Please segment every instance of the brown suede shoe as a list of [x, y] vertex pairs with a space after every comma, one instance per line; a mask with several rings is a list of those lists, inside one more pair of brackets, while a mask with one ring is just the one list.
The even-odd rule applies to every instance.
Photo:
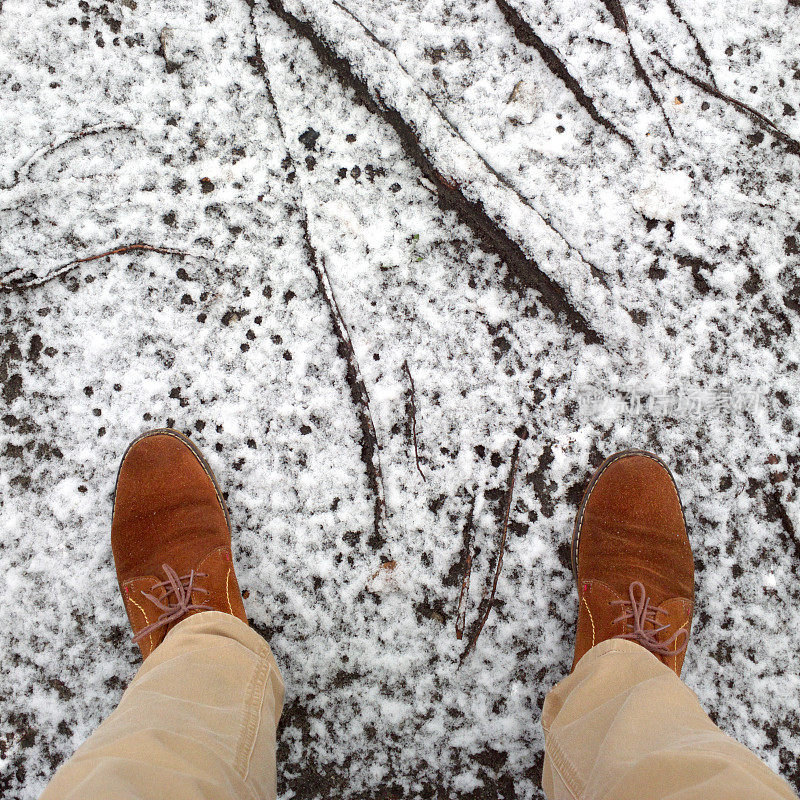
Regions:
[[120, 588], [134, 635], [145, 658], [158, 646], [172, 627], [188, 615], [209, 609], [230, 613], [247, 623], [239, 588], [233, 567], [228, 513], [219, 487], [209, 466], [192, 442], [176, 430], [162, 429], [149, 432], [134, 440], [123, 457], [116, 482], [112, 526], [112, 546]]
[[666, 465], [654, 455], [643, 451], [630, 450], [614, 454], [602, 463], [588, 484], [575, 524], [572, 548], [572, 564], [578, 587], [579, 611], [573, 667], [591, 647], [609, 638], [629, 639], [643, 646], [680, 675], [692, 621], [694, 593], [694, 563], [675, 481]]

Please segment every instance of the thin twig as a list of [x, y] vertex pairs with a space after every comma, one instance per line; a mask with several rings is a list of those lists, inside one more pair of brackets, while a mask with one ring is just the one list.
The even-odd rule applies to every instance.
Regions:
[[416, 416], [415, 385], [408, 364], [407, 360], [404, 360], [403, 367], [409, 379], [410, 385], [410, 401], [412, 425], [412, 434], [416, 466], [423, 480], [428, 481], [420, 465], [417, 436], [416, 423]]
[[592, 120], [623, 141], [635, 152], [637, 148], [633, 140], [599, 112], [592, 99], [584, 90], [577, 79], [569, 71], [554, 49], [545, 43], [532, 26], [514, 6], [504, 0], [495, 0], [499, 9], [521, 43], [536, 50], [547, 68], [562, 82], [582, 108], [588, 113]]
[[26, 177], [33, 165], [39, 160], [45, 158], [66, 145], [90, 136], [102, 134], [114, 131], [134, 132], [135, 130], [132, 126], [122, 123], [114, 124], [100, 125], [93, 128], [88, 128], [75, 132], [67, 134], [34, 151], [18, 169], [14, 171], [12, 181], [5, 185], [0, 185], [0, 189], [5, 190], [11, 189], [18, 185], [24, 177]]
[[379, 541], [383, 541], [386, 524], [386, 512], [385, 489], [380, 454], [380, 446], [370, 404], [370, 397], [363, 377], [349, 330], [338, 303], [331, 279], [326, 267], [324, 258], [318, 256], [311, 242], [307, 224], [307, 219], [304, 215], [301, 222], [304, 232], [304, 237], [310, 264], [316, 276], [322, 297], [328, 307], [337, 337], [343, 347], [347, 368], [346, 380], [350, 388], [352, 398], [357, 409], [362, 433], [362, 460], [367, 471], [368, 480], [374, 496], [373, 533]]
[[499, 544], [497, 561], [491, 589], [484, 611], [470, 640], [467, 647], [461, 657], [461, 663], [474, 648], [486, 622], [493, 606], [502, 565], [510, 512], [512, 504], [514, 486], [521, 443], [518, 439], [513, 452], [507, 494], [507, 499], [502, 529]]
[[662, 115], [670, 135], [674, 138], [674, 132], [661, 100], [649, 76], [637, 54], [630, 36], [628, 19], [621, 0], [601, 0], [611, 15], [616, 26], [626, 37], [635, 73], [644, 84], [648, 91], [655, 105]]
[[25, 281], [4, 283], [0, 283], [0, 292], [7, 292], [36, 287], [59, 277], [79, 265], [113, 255], [137, 251], [151, 252], [214, 261], [216, 260], [210, 257], [201, 255], [194, 255], [188, 252], [171, 248], [155, 246], [143, 243], [135, 243], [100, 253], [73, 260], [59, 267], [47, 275]]
[[[297, 183], [296, 198], [301, 211], [299, 221], [303, 237], [303, 243], [309, 265], [315, 276], [320, 294], [328, 309], [334, 333], [339, 343], [338, 354], [346, 363], [346, 379], [355, 408], [361, 431], [361, 460], [364, 465], [370, 490], [373, 496], [373, 527], [372, 542], [376, 550], [386, 541], [386, 497], [380, 453], [381, 449], [370, 405], [370, 397], [360, 367], [345, 318], [339, 306], [335, 291], [323, 257], [317, 253], [310, 236], [307, 207], [301, 183]], [[285, 158], [283, 163], [287, 170], [292, 170], [294, 162], [286, 137], [278, 105], [272, 90], [264, 53], [261, 47], [255, 15], [255, 0], [245, 0], [249, 10], [249, 19], [253, 34], [255, 55], [247, 59], [263, 81], [268, 100], [274, 111], [277, 126], [284, 143]]]
[[465, 554], [465, 565], [462, 580], [456, 619], [456, 637], [458, 641], [462, 639], [465, 626], [466, 611], [473, 557], [472, 537], [474, 522], [474, 516], [477, 495], [473, 498], [462, 535]]
[[748, 115], [758, 123], [766, 128], [785, 145], [788, 151], [795, 155], [800, 155], [800, 143], [782, 130], [771, 120], [756, 109], [741, 101], [724, 93], [705, 81], [692, 75], [674, 64], [657, 50], [653, 49], [650, 54], [661, 60], [667, 67], [707, 93], [732, 105], [739, 110]]
[[671, 12], [680, 23], [684, 25], [695, 45], [695, 49], [700, 59], [706, 68], [712, 85], [716, 88], [716, 80], [713, 73], [712, 65], [707, 53], [701, 43], [691, 24], [684, 18], [675, 0], [667, 0], [667, 5]]

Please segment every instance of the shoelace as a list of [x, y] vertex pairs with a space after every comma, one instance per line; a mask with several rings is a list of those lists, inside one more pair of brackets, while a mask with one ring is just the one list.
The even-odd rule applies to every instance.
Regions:
[[[666, 656], [672, 656], [680, 654], [686, 650], [688, 641], [688, 631], [682, 627], [669, 640], [659, 641], [658, 635], [669, 628], [669, 624], [659, 625], [657, 618], [658, 613], [667, 614], [662, 608], [650, 605], [650, 598], [646, 596], [645, 586], [637, 580], [630, 584], [629, 591], [630, 600], [613, 600], [609, 604], [622, 606], [623, 613], [612, 622], [615, 624], [624, 620], [630, 630], [616, 638], [630, 639], [640, 644], [654, 654]], [[683, 641], [679, 647], [677, 642], [682, 635]], [[647, 623], [655, 627], [646, 628]]]
[[[213, 610], [212, 606], [192, 603], [192, 591], [207, 594], [209, 590], [194, 586], [194, 579], [206, 577], [206, 573], [198, 573], [193, 570], [187, 575], [179, 577], [176, 571], [167, 564], [163, 564], [162, 568], [168, 579], [152, 587], [154, 591], [165, 587], [169, 587], [161, 600], [152, 594], [143, 592], [143, 596], [149, 600], [163, 612], [156, 621], [147, 626], [134, 636], [133, 641], [138, 642], [155, 631], [176, 621], [191, 611], [200, 611]], [[175, 604], [166, 603], [172, 594], [175, 598]]]

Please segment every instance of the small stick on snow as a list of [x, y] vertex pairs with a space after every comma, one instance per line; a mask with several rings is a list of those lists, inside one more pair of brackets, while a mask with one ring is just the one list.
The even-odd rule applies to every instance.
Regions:
[[[539, 55], [552, 74], [556, 76], [567, 88], [582, 108], [588, 113], [592, 120], [623, 141], [635, 152], [637, 148], [633, 140], [599, 112], [592, 99], [584, 90], [558, 55], [555, 49], [546, 44], [519, 10], [504, 0], [494, 0], [519, 42], [534, 49]], [[523, 80], [519, 80], [515, 86], [507, 102], [511, 102]]]
[[78, 265], [94, 261], [113, 255], [139, 251], [149, 252], [214, 261], [217, 260], [210, 257], [201, 255], [194, 255], [188, 252], [172, 248], [154, 246], [143, 243], [135, 243], [99, 253], [73, 260], [59, 267], [47, 275], [25, 281], [11, 281], [5, 284], [0, 283], [0, 292], [5, 292], [36, 287], [55, 279], [68, 272]]
[[465, 627], [466, 605], [468, 595], [473, 558], [472, 537], [476, 496], [473, 496], [472, 502], [463, 531], [464, 548], [466, 555], [465, 566], [462, 581], [456, 618], [456, 638], [461, 641]]
[[301, 222], [310, 265], [317, 279], [320, 292], [330, 312], [335, 332], [340, 343], [344, 348], [344, 355], [347, 366], [346, 379], [349, 386], [352, 398], [357, 410], [362, 434], [362, 461], [366, 468], [369, 485], [374, 495], [373, 534], [382, 539], [382, 532], [385, 528], [386, 516], [385, 490], [380, 455], [380, 447], [370, 405], [370, 397], [363, 378], [347, 324], [339, 306], [324, 258], [319, 258], [311, 242], [306, 216]]
[[748, 116], [761, 126], [764, 127], [784, 144], [789, 152], [795, 155], [800, 155], [800, 143], [782, 130], [773, 121], [757, 110], [744, 102], [724, 93], [707, 82], [692, 75], [674, 64], [657, 50], [653, 49], [650, 53], [661, 61], [670, 69], [687, 80], [691, 83], [705, 92], [731, 105]]
[[499, 549], [493, 581], [488, 601], [476, 629], [460, 659], [462, 663], [469, 653], [473, 650], [493, 606], [498, 582], [502, 566], [505, 544], [507, 536], [508, 522], [512, 503], [514, 486], [521, 443], [518, 439], [513, 452], [507, 494], [507, 499], [502, 530], [499, 545]]
[[674, 131], [662, 103], [661, 99], [656, 90], [648, 73], [645, 69], [635, 50], [630, 34], [628, 19], [621, 0], [601, 0], [611, 15], [616, 27], [623, 32], [627, 40], [630, 54], [635, 73], [647, 89], [655, 105], [660, 111], [670, 135], [674, 138]]
[[0, 190], [8, 190], [18, 185], [28, 174], [35, 163], [47, 157], [61, 148], [69, 144], [91, 136], [116, 131], [135, 132], [134, 128], [127, 124], [113, 124], [109, 125], [99, 125], [95, 127], [88, 127], [76, 132], [70, 133], [56, 139], [48, 145], [39, 148], [31, 154], [19, 169], [13, 171], [13, 178], [11, 182], [4, 185], [0, 184]]
[[411, 395], [410, 400], [412, 427], [412, 433], [414, 450], [416, 466], [423, 480], [428, 481], [421, 468], [419, 459], [416, 424], [416, 414], [415, 387], [412, 375], [411, 375], [407, 360], [404, 359], [403, 368], [409, 378]]

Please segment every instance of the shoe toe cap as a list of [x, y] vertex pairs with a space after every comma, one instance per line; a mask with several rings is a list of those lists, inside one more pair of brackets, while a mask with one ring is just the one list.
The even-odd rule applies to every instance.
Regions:
[[642, 451], [628, 451], [611, 457], [595, 478], [589, 489], [579, 520], [578, 541], [578, 577], [595, 577], [604, 580], [620, 592], [635, 580], [642, 581], [654, 595], [654, 601], [678, 596], [691, 598], [693, 591], [693, 560], [678, 492], [670, 471], [657, 457]]
[[112, 528], [112, 547], [120, 576], [123, 581], [130, 571], [140, 569], [154, 558], [167, 560], [176, 555], [172, 550], [185, 547], [192, 540], [203, 540], [203, 547], [229, 541], [228, 525], [223, 503], [211, 474], [191, 445], [178, 433], [166, 430], [156, 430], [143, 435], [131, 445], [123, 458], [116, 484]]

